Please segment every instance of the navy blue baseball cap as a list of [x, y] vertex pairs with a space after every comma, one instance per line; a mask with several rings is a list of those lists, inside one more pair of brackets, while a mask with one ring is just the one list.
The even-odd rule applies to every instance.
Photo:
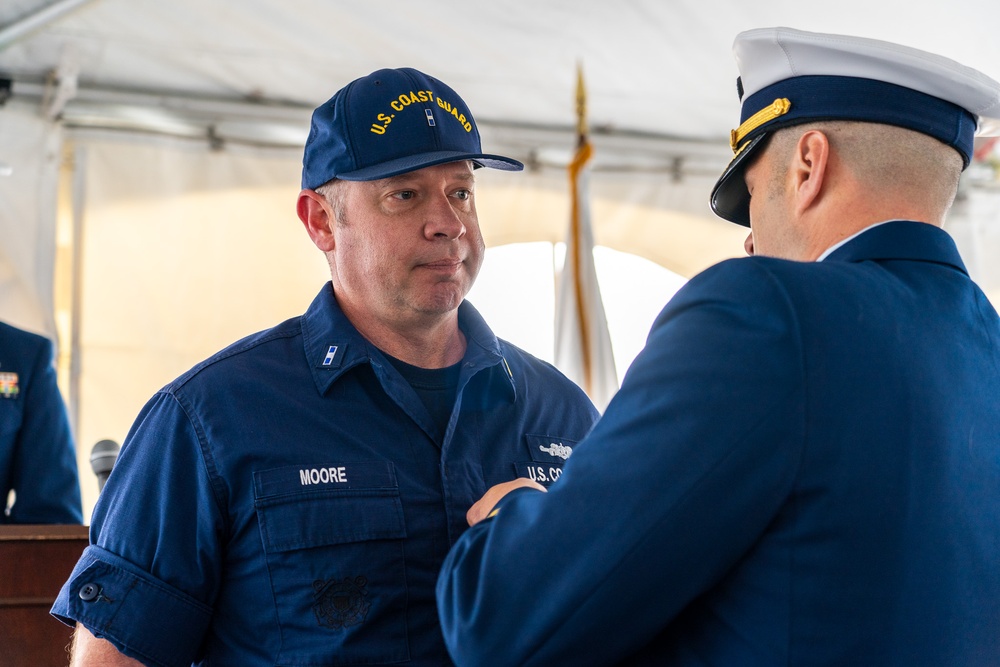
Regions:
[[471, 159], [476, 165], [511, 171], [523, 170], [523, 164], [514, 159], [482, 152], [480, 136], [471, 112], [456, 92], [439, 80], [412, 68], [379, 70], [348, 84], [313, 112], [310, 132], [306, 142], [303, 160], [302, 185], [303, 189], [314, 189], [335, 178], [353, 181], [377, 180], [438, 164]]
[[742, 105], [740, 126], [730, 134], [734, 157], [712, 190], [711, 207], [721, 218], [750, 227], [749, 208], [750, 197], [744, 181], [744, 171], [775, 130], [801, 123], [828, 120], [849, 120], [894, 125], [927, 134], [956, 149], [967, 167], [972, 157], [974, 136], [1000, 134], [1000, 84], [980, 72], [943, 57], [900, 45], [871, 39], [808, 32], [784, 28], [764, 28], [738, 34], [733, 47], [740, 73], [737, 86]]

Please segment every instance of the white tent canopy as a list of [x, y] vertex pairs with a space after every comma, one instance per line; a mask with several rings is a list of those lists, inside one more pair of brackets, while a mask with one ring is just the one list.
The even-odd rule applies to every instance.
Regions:
[[[577, 62], [585, 69], [596, 158], [591, 182], [596, 243], [643, 256], [686, 277], [724, 258], [741, 254], [745, 230], [713, 217], [707, 203], [710, 186], [729, 158], [728, 134], [739, 116], [731, 42], [738, 31], [769, 24], [882, 38], [941, 53], [1000, 79], [1000, 5], [993, 0], [962, 0], [924, 5], [878, 0], [842, 0], [834, 8], [792, 0], [752, 3], [729, 0], [628, 0], [612, 3], [547, 0], [502, 3], [315, 0], [171, 0], [4, 0], [0, 5], [0, 106], [0, 319], [61, 337], [61, 351], [73, 364], [69, 390], [84, 472], [91, 443], [106, 437], [120, 440], [143, 402], [168, 380], [208, 354], [243, 335], [302, 312], [327, 276], [325, 263], [303, 232], [293, 210], [310, 110], [347, 82], [381, 67], [415, 66], [457, 89], [476, 114], [486, 149], [520, 159], [530, 166], [526, 174], [480, 173], [477, 197], [484, 234], [490, 246], [526, 241], [562, 241], [568, 214], [567, 164], [573, 147], [573, 91]], [[970, 170], [950, 223], [976, 279], [1000, 299], [1000, 228], [995, 171], [986, 163]]]

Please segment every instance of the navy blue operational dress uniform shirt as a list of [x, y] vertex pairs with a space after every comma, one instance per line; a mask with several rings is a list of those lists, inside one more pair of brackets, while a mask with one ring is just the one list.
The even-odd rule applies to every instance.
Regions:
[[328, 283], [304, 315], [245, 339], [213, 356], [159, 392], [140, 413], [95, 508], [89, 546], [54, 604], [53, 613], [67, 621], [78, 621], [125, 653], [152, 665], [296, 665], [449, 664], [435, 609], [434, 586], [442, 559], [467, 526], [466, 511], [491, 485], [515, 478], [522, 470], [559, 470], [566, 459], [549, 453], [552, 442], [572, 448], [591, 429], [598, 413], [582, 391], [549, 365], [496, 338], [472, 306], [464, 302], [457, 312], [468, 346], [458, 374], [457, 397], [443, 436], [423, 403], [387, 357], [367, 342], [341, 313]]
[[457, 664], [494, 666], [631, 664], [729, 667], [839, 665], [988, 667], [1000, 664], [1000, 317], [971, 280], [948, 233], [926, 224], [894, 220], [867, 230], [816, 264], [757, 257], [726, 261], [693, 278], [665, 307], [601, 421], [575, 451], [548, 494], [521, 488], [502, 499], [497, 514], [466, 532], [445, 562], [437, 591], [443, 630]]
[[82, 520], [81, 496], [75, 449], [64, 402], [58, 388], [53, 359], [53, 345], [49, 339], [0, 322], [0, 502], [5, 508], [10, 491], [14, 489], [15, 501], [8, 511], [0, 511], [0, 523], [37, 524], [80, 524]]

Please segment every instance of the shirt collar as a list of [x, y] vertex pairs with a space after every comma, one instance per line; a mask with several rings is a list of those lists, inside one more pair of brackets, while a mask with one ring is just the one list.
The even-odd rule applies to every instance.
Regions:
[[[342, 311], [334, 295], [332, 284], [327, 281], [302, 317], [301, 326], [305, 355], [318, 390], [324, 394], [333, 383], [347, 371], [362, 363], [379, 365], [388, 364], [382, 352], [362, 336]], [[468, 301], [463, 301], [458, 308], [458, 323], [467, 340], [467, 349], [461, 364], [472, 373], [488, 367], [502, 364], [512, 393], [514, 389], [513, 379], [502, 353], [499, 341], [476, 309]]]
[[943, 229], [927, 223], [903, 220], [893, 220], [871, 226], [832, 248], [825, 256], [825, 261], [840, 261], [855, 262], [875, 260], [904, 260], [932, 262], [949, 266], [967, 275], [967, 271], [952, 237]]
[[883, 221], [869, 226], [838, 242], [831, 246], [818, 257], [815, 261], [820, 262], [822, 261], [836, 250], [860, 235], [867, 231], [891, 221]]

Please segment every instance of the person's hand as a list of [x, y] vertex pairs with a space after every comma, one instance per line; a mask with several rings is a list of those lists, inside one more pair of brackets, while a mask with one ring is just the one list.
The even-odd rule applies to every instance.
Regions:
[[545, 492], [546, 488], [538, 483], [526, 478], [518, 478], [511, 481], [498, 484], [489, 489], [480, 500], [475, 503], [467, 512], [467, 521], [471, 527], [486, 518], [502, 498], [515, 489], [525, 487], [533, 488]]

